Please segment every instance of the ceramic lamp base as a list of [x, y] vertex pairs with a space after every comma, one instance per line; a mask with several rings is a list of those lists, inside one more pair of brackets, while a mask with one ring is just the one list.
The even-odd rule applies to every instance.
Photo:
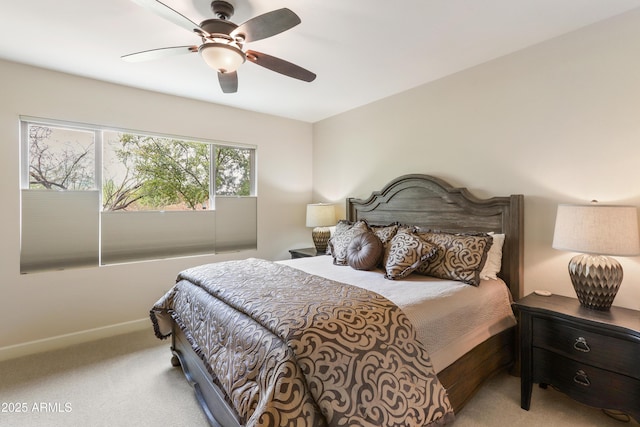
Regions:
[[570, 260], [568, 268], [570, 277], [578, 299], [582, 306], [591, 309], [606, 311], [610, 308], [617, 293], [623, 278], [623, 269], [619, 262], [610, 257], [597, 255], [582, 254], [574, 257]]
[[325, 253], [327, 249], [327, 245], [331, 235], [330, 228], [326, 227], [315, 227], [312, 231], [312, 238], [317, 252]]

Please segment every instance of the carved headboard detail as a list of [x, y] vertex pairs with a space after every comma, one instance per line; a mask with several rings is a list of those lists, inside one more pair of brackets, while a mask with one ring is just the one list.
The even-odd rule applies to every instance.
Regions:
[[504, 233], [503, 260], [500, 276], [508, 285], [514, 298], [519, 300], [523, 295], [524, 211], [524, 195], [514, 195], [484, 199], [477, 198], [465, 188], [455, 188], [439, 178], [421, 174], [411, 174], [396, 178], [379, 191], [374, 191], [368, 199], [348, 198], [346, 202], [347, 220], [354, 221], [365, 218], [370, 225], [385, 225], [395, 222], [449, 232], [487, 232]]

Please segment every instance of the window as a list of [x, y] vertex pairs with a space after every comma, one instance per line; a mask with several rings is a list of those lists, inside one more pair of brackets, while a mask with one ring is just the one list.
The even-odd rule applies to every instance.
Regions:
[[128, 261], [256, 248], [256, 223], [255, 148], [210, 141], [200, 141], [37, 119], [21, 118], [21, 176], [22, 188], [21, 271], [25, 272], [82, 265], [108, 264]]
[[68, 190], [91, 190], [96, 189], [95, 172], [95, 132], [61, 127], [54, 127], [42, 125], [35, 123], [27, 123], [28, 143], [28, 154], [29, 162], [28, 173], [29, 179], [28, 188], [33, 189]]

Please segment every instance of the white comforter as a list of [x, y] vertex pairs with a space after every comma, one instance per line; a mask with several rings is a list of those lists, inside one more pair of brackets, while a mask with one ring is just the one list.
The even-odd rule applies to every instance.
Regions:
[[511, 309], [511, 296], [503, 280], [483, 280], [478, 288], [459, 282], [449, 281], [413, 274], [402, 280], [393, 281], [385, 279], [383, 270], [363, 271], [355, 270], [348, 266], [334, 266], [330, 256], [319, 256], [288, 260], [279, 262], [309, 273], [368, 289], [384, 296], [400, 307], [412, 322], [417, 331], [418, 337], [427, 348], [436, 372], [441, 371], [478, 344], [490, 337], [516, 324], [515, 318]]

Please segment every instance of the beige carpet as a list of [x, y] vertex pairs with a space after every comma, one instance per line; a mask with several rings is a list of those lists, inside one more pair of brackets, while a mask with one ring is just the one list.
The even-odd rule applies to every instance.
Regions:
[[[137, 426], [207, 427], [208, 424], [196, 402], [193, 392], [179, 368], [171, 367], [168, 341], [158, 341], [150, 330], [71, 347], [64, 350], [40, 354], [0, 363], [0, 426], [14, 427]], [[564, 426], [596, 427], [621, 426], [626, 424], [610, 418], [598, 410], [581, 405], [550, 389], [544, 390], [534, 387], [531, 411], [525, 411], [519, 408], [519, 379], [502, 373], [485, 385], [459, 415], [452, 426], [459, 427], [484, 426], [543, 426], [547, 427]], [[634, 420], [629, 425], [639, 425]]]

